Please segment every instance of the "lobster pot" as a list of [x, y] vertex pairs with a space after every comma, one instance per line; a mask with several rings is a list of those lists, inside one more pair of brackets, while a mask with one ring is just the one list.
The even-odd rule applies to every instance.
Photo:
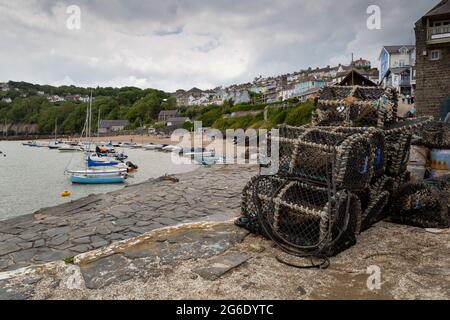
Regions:
[[374, 224], [380, 221], [385, 218], [385, 209], [389, 202], [390, 198], [394, 185], [394, 179], [390, 177], [386, 176], [381, 177], [376, 179], [375, 182], [371, 185], [370, 189], [365, 192], [357, 193], [361, 200], [363, 209], [362, 213], [362, 217], [361, 230], [364, 231], [370, 228]]
[[[243, 218], [239, 219], [236, 224], [249, 230], [250, 232], [264, 235], [264, 231], [261, 227], [260, 221], [261, 217], [259, 216], [261, 207], [266, 208], [273, 204], [264, 202], [263, 198], [271, 199], [287, 182], [287, 180], [279, 178], [275, 176], [254, 176], [251, 180], [243, 189], [241, 201], [241, 211]], [[262, 197], [257, 204], [256, 200], [256, 191]]]
[[319, 99], [317, 100], [315, 109], [313, 113], [312, 121], [313, 125], [324, 126], [383, 127], [387, 123], [397, 122], [397, 103], [395, 90], [378, 88], [358, 87], [340, 87], [334, 86], [324, 88]]
[[308, 182], [321, 185], [329, 185], [333, 184], [339, 189], [357, 190], [366, 188], [369, 185], [373, 172], [371, 164], [373, 160], [372, 150], [370, 142], [370, 135], [366, 134], [354, 134], [350, 135], [338, 132], [330, 132], [319, 129], [313, 129], [306, 132], [297, 140], [292, 139], [280, 138], [279, 176], [295, 178]]
[[384, 174], [387, 160], [385, 146], [386, 146], [385, 135], [383, 131], [379, 129], [371, 128], [352, 128], [338, 127], [335, 132], [351, 133], [349, 132], [364, 134], [368, 134], [371, 147], [371, 154], [373, 161], [373, 175], [376, 179]]
[[322, 127], [304, 126], [303, 131], [307, 128], [313, 129], [315, 128], [319, 128], [324, 131], [340, 133], [344, 134], [348, 137], [354, 134], [367, 134], [370, 138], [370, 142], [372, 150], [371, 153], [373, 160], [373, 176], [377, 178], [383, 175], [385, 171], [386, 161], [386, 155], [385, 146], [386, 144], [384, 131], [380, 129], [363, 127]]
[[387, 158], [386, 167], [386, 171], [389, 175], [393, 176], [397, 176], [402, 174], [407, 168], [412, 138], [412, 134], [407, 132], [399, 132], [401, 133], [386, 134], [386, 154]]
[[425, 125], [422, 131], [422, 143], [426, 146], [430, 148], [435, 148], [446, 149], [450, 148], [450, 124], [442, 122], [433, 121]]
[[276, 241], [286, 246], [307, 252], [312, 252], [333, 255], [347, 248], [356, 243], [356, 236], [359, 232], [360, 225], [361, 211], [359, 199], [346, 191], [341, 191], [331, 197], [328, 189], [307, 184], [296, 181], [290, 181], [273, 197], [269, 197], [264, 193], [257, 192], [257, 200], [264, 227]]
[[425, 182], [416, 184], [412, 183], [404, 185], [399, 192], [392, 209], [392, 214], [390, 218], [394, 222], [410, 225], [423, 228], [446, 228], [450, 227], [449, 205], [448, 193], [450, 184], [442, 185], [436, 180], [426, 180]]

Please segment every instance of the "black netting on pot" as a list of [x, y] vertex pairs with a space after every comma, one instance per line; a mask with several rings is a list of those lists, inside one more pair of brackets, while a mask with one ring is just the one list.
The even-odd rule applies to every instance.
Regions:
[[386, 209], [388, 205], [392, 191], [394, 187], [394, 179], [385, 175], [380, 177], [374, 178], [374, 180], [371, 184], [369, 189], [362, 191], [357, 193], [361, 201], [362, 205], [362, 223], [361, 230], [364, 231], [371, 227], [374, 224], [386, 217]]
[[332, 240], [323, 251], [327, 253], [328, 256], [334, 256], [356, 244], [358, 235], [361, 231], [362, 215], [361, 203], [358, 197], [351, 193], [343, 192], [337, 194], [338, 202], [336, 203], [341, 203], [336, 208], [332, 226]]
[[434, 121], [425, 125], [422, 130], [422, 144], [430, 148], [442, 148], [440, 149], [450, 148], [450, 124], [448, 123]]
[[387, 160], [385, 146], [386, 144], [384, 130], [378, 129], [371, 127], [336, 127], [326, 126], [316, 127], [311, 125], [307, 125], [302, 128], [303, 131], [307, 129], [320, 129], [329, 132], [333, 132], [345, 134], [348, 137], [354, 134], [364, 134], [370, 136], [370, 142], [372, 150], [371, 152], [373, 161], [373, 173], [374, 177], [379, 177], [383, 175], [385, 171], [386, 162]]
[[[354, 244], [356, 240], [356, 235], [359, 231], [361, 211], [359, 201], [356, 196], [350, 194], [345, 191], [338, 192], [336, 195], [332, 196], [329, 189], [310, 185], [296, 181], [285, 181], [284, 186], [278, 189], [275, 195], [269, 196], [266, 190], [266, 183], [259, 184], [255, 191], [255, 198], [263, 230], [275, 241], [282, 246], [307, 253], [324, 254], [333, 254]], [[274, 179], [264, 180], [274, 182]], [[272, 190], [277, 189], [273, 185]]]
[[370, 228], [374, 224], [380, 221], [385, 218], [384, 211], [389, 202], [390, 193], [386, 191], [373, 197], [369, 203], [367, 208], [363, 212], [362, 216], [362, 220], [361, 231], [364, 231]]
[[403, 186], [399, 191], [396, 200], [392, 206], [390, 219], [394, 222], [425, 228], [446, 228], [450, 227], [450, 220], [448, 204], [449, 193], [444, 190], [425, 184], [427, 183], [416, 184], [410, 183]]
[[406, 170], [409, 159], [409, 154], [411, 145], [412, 137], [412, 133], [405, 133], [402, 132], [398, 133], [386, 134], [386, 154], [387, 158], [386, 167], [386, 171], [389, 175], [393, 176], [397, 176]]
[[[244, 228], [255, 234], [260, 234], [267, 237], [260, 225], [260, 209], [263, 208], [271, 210], [269, 207], [273, 204], [270, 202], [266, 203], [264, 199], [270, 199], [274, 197], [280, 189], [283, 186], [287, 183], [287, 179], [282, 179], [275, 176], [254, 176], [251, 180], [243, 189], [241, 201], [241, 212], [242, 216], [236, 221], [236, 225]], [[257, 189], [261, 197], [256, 203], [255, 193]], [[265, 213], [267, 217], [269, 213]]]

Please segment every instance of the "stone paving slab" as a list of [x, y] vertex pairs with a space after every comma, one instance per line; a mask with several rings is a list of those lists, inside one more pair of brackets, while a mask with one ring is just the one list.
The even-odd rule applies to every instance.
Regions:
[[55, 207], [42, 209], [35, 213], [0, 222], [0, 271], [12, 270], [32, 264], [65, 259], [80, 253], [105, 246], [117, 241], [128, 239], [162, 227], [172, 226], [184, 223], [206, 220], [211, 221], [228, 220], [239, 215], [240, 200], [243, 187], [258, 170], [253, 166], [219, 166], [210, 168], [200, 168], [193, 172], [177, 175], [178, 182], [156, 179], [106, 194], [91, 196]]

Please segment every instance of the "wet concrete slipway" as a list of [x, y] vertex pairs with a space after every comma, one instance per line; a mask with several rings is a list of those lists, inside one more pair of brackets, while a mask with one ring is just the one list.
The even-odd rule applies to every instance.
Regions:
[[256, 167], [242, 166], [203, 168], [196, 171], [179, 175], [174, 179], [157, 179], [104, 195], [91, 196], [74, 202], [2, 222], [0, 226], [0, 299], [450, 299], [450, 230], [433, 231], [382, 222], [360, 236], [357, 245], [332, 259], [330, 268], [323, 270], [301, 270], [278, 263], [276, 256], [283, 255], [271, 242], [234, 226], [233, 221], [240, 213], [240, 195], [243, 187], [257, 171]]

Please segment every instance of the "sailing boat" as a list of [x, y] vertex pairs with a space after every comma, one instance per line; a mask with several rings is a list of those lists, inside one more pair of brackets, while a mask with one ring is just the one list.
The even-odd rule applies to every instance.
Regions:
[[57, 140], [57, 117], [55, 120], [55, 137], [54, 141], [49, 143], [48, 148], [51, 149], [59, 149], [61, 146], [61, 142]]
[[[89, 169], [89, 167], [97, 167], [93, 165], [97, 163], [91, 159], [91, 155], [87, 152], [86, 166], [85, 170], [73, 171], [65, 171], [69, 173], [71, 182], [77, 184], [112, 184], [123, 183], [125, 180], [127, 172], [127, 168], [117, 168], [106, 170], [102, 170], [100, 171]], [[92, 90], [91, 93], [90, 102], [87, 109], [87, 117], [85, 125], [86, 131], [86, 136], [88, 139], [89, 145], [87, 150], [90, 150], [91, 144], [91, 128], [92, 106]], [[103, 166], [110, 166], [114, 164], [103, 162]]]

